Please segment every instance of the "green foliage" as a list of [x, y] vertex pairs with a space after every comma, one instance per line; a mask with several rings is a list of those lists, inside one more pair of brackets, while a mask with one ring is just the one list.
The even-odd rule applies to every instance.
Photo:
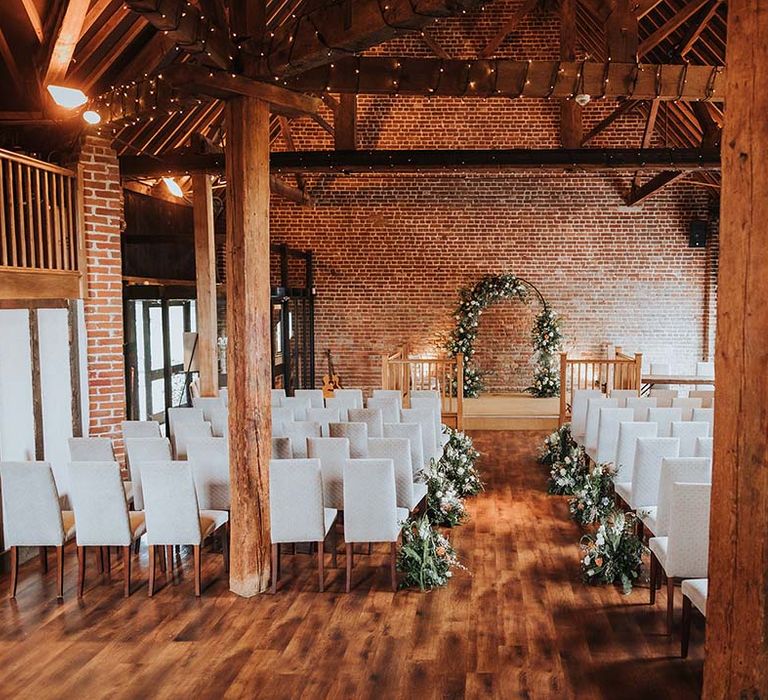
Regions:
[[464, 501], [458, 493], [452, 481], [447, 475], [440, 462], [433, 460], [425, 471], [424, 476], [428, 491], [427, 496], [427, 515], [432, 525], [453, 527], [462, 523], [467, 517]]
[[397, 561], [397, 570], [402, 574], [400, 588], [419, 588], [422, 592], [446, 585], [452, 576], [452, 568], [463, 568], [448, 538], [432, 527], [426, 514], [417, 519], [409, 519], [402, 525], [402, 542]]
[[616, 471], [612, 464], [597, 464], [587, 471], [573, 490], [574, 497], [569, 501], [569, 511], [572, 519], [583, 526], [591, 525], [600, 521], [607, 517], [614, 509], [614, 480]]
[[474, 447], [472, 439], [464, 433], [458, 430], [447, 427], [443, 429], [449, 437], [440, 460], [440, 466], [445, 476], [451, 483], [458, 496], [464, 497], [478, 494], [484, 487], [475, 464], [480, 455]]

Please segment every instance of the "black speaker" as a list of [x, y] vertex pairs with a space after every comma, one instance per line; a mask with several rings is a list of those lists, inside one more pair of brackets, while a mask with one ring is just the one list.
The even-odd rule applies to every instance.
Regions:
[[693, 220], [690, 222], [689, 235], [689, 247], [694, 248], [705, 248], [707, 244], [708, 230], [708, 223], [704, 220]]

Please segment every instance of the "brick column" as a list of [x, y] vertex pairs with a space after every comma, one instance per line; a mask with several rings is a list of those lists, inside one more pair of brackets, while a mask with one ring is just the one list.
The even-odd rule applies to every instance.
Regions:
[[84, 135], [81, 141], [77, 161], [81, 174], [84, 199], [85, 244], [87, 264], [87, 295], [84, 301], [84, 312], [87, 341], [89, 411], [88, 435], [116, 438], [115, 448], [122, 453], [120, 422], [125, 419], [126, 401], [123, 344], [123, 321], [121, 243], [121, 233], [123, 217], [123, 199], [117, 157], [108, 140], [92, 135]]

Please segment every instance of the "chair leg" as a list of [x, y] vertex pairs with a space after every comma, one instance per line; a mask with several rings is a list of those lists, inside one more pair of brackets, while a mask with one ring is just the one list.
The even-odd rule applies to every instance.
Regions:
[[224, 527], [222, 535], [222, 556], [223, 554], [225, 572], [229, 573], [229, 541], [230, 533], [229, 522], [227, 522]]
[[166, 564], [168, 573], [172, 576], [174, 569], [174, 561], [173, 546], [168, 544], [165, 548], [165, 552]]
[[64, 546], [62, 545], [56, 547], [57, 577], [57, 597], [63, 600], [64, 578]]
[[353, 561], [353, 547], [352, 543], [346, 543], [346, 591], [348, 594], [351, 590], [352, 573]]
[[279, 564], [280, 544], [272, 544], [272, 570], [271, 574], [272, 581], [271, 590], [272, 594], [276, 594], [279, 575]]
[[47, 547], [42, 545], [39, 549], [40, 562], [41, 566], [41, 570], [44, 574], [48, 573], [48, 564]]
[[397, 542], [391, 542], [390, 561], [390, 567], [391, 583], [392, 591], [395, 592], [397, 591], [397, 572], [396, 568], [397, 550]]
[[675, 590], [674, 581], [674, 577], [667, 575], [667, 633], [672, 634], [674, 610], [674, 594]]
[[[87, 548], [84, 546], [77, 546], [78, 562], [78, 598], [82, 598], [84, 593], [85, 573]], [[100, 547], [97, 551], [101, 552]]]
[[131, 579], [131, 557], [132, 545], [123, 547], [123, 557], [124, 579], [124, 597], [127, 598], [130, 596]]
[[111, 574], [111, 559], [110, 548], [111, 547], [107, 546], [103, 548], [104, 553], [104, 557], [105, 569], [107, 574]]
[[140, 538], [137, 538], [133, 546], [135, 554], [139, 554], [140, 550], [141, 540]]
[[148, 596], [152, 597], [154, 593], [154, 589], [156, 566], [156, 560], [155, 545], [148, 545], [149, 569]]
[[317, 546], [318, 569], [319, 585], [319, 592], [324, 592], [324, 541], [318, 541]]
[[97, 550], [98, 558], [97, 556], [98, 570], [99, 575], [104, 573], [104, 563], [103, 548], [98, 546]]
[[165, 557], [166, 548], [161, 545], [158, 552], [160, 563], [160, 568], [161, 572], [166, 573], [166, 555]]
[[335, 522], [331, 529], [331, 533], [330, 542], [332, 549], [332, 568], [336, 568], [337, 566], [338, 532], [336, 528], [336, 524]]
[[656, 599], [656, 583], [658, 576], [658, 562], [654, 553], [650, 552], [650, 570], [649, 574], [650, 580], [650, 604], [654, 606]]
[[688, 654], [691, 625], [691, 607], [692, 607], [690, 599], [684, 595], [683, 597], [681, 631], [681, 658], [687, 658]]
[[18, 559], [18, 547], [12, 546], [10, 549], [11, 558], [10, 563], [11, 570], [10, 589], [10, 598], [15, 598], [17, 589], [18, 573], [19, 564]]
[[201, 580], [202, 573], [201, 568], [201, 545], [195, 545], [193, 549], [194, 551], [195, 584], [195, 596], [200, 598], [202, 589]]

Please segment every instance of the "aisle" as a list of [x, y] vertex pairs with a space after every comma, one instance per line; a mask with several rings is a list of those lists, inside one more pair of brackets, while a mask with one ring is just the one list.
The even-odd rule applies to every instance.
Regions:
[[[628, 600], [612, 589], [590, 589], [578, 582], [578, 529], [568, 520], [565, 500], [546, 496], [544, 474], [533, 458], [541, 433], [475, 433], [489, 490], [470, 503], [471, 521], [456, 530], [453, 541], [473, 575], [459, 572], [447, 589], [429, 594], [388, 592], [385, 554], [356, 557], [353, 594], [343, 594], [343, 557], [334, 571], [327, 560], [327, 593], [317, 594], [315, 570], [308, 556], [286, 557], [286, 586], [275, 596], [267, 595], [244, 601], [227, 592], [217, 555], [204, 557], [204, 580], [211, 584], [199, 601], [192, 596], [190, 563], [186, 560], [183, 579], [158, 591], [153, 601], [146, 598], [146, 551], [136, 574], [137, 590], [127, 601], [122, 598], [121, 567], [114, 569], [112, 584], [102, 584], [92, 568], [82, 604], [75, 599], [75, 552], [67, 552], [65, 603], [58, 606], [51, 597], [55, 585], [52, 572], [42, 585], [36, 561], [23, 567], [17, 602], [0, 599], [0, 665], [4, 671], [1, 696], [55, 697], [223, 697], [516, 698], [694, 698], [698, 693], [702, 663], [702, 626], [695, 624], [690, 660], [678, 660], [678, 638], [664, 636], [663, 596], [654, 612], [646, 605], [647, 589], [639, 589]], [[6, 575], [0, 583], [3, 597], [8, 589]]]

